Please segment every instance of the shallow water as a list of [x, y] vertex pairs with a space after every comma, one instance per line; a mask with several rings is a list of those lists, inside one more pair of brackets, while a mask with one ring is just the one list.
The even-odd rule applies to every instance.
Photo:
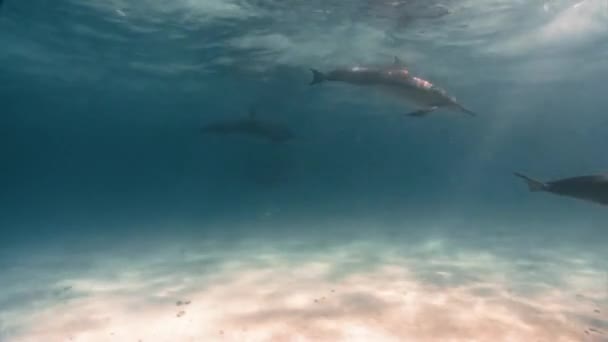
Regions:
[[[608, 341], [608, 212], [605, 207], [571, 198], [529, 192], [513, 170], [544, 180], [605, 172], [608, 118], [604, 116], [608, 45], [607, 1], [300, 1], [228, 0], [130, 1], [5, 1], [0, 12], [0, 98], [0, 148], [3, 158], [0, 181], [0, 341]], [[328, 83], [310, 87], [310, 67], [324, 71], [344, 65], [390, 64], [397, 55], [410, 71], [446, 89], [478, 117], [442, 110], [420, 119], [403, 115], [416, 109], [370, 88]], [[286, 143], [273, 143], [245, 136], [200, 135], [200, 126], [218, 120], [245, 119], [253, 106], [259, 118], [288, 125], [295, 137]]]

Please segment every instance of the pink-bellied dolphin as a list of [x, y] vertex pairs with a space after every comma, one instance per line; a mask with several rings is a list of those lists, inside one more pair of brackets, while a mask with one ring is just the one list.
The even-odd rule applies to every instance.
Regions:
[[535, 192], [543, 191], [563, 196], [571, 197], [596, 203], [603, 205], [608, 205], [608, 173], [574, 177], [561, 179], [547, 182], [538, 181], [520, 173], [515, 172], [514, 175], [525, 180], [530, 191]]
[[258, 119], [254, 108], [250, 108], [248, 117], [240, 118], [241, 119], [220, 121], [207, 124], [201, 127], [201, 132], [227, 135], [230, 134], [243, 134], [266, 139], [278, 143], [285, 142], [293, 138], [293, 134], [289, 127], [285, 125], [273, 122], [265, 121]]
[[395, 57], [394, 63], [387, 67], [364, 67], [358, 66], [347, 68], [340, 68], [324, 73], [315, 69], [311, 69], [313, 76], [310, 86], [328, 81], [334, 81], [365, 86], [376, 86], [388, 91], [416, 105], [419, 109], [413, 112], [407, 113], [407, 115], [421, 117], [441, 108], [449, 108], [475, 116], [476, 114], [459, 104], [454, 97], [450, 95], [444, 90], [440, 88], [428, 81], [412, 75], [407, 68], [405, 68], [399, 59]]

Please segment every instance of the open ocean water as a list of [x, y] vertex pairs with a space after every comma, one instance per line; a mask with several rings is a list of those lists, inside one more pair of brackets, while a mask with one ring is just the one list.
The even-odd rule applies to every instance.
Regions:
[[[530, 191], [514, 171], [545, 181], [608, 172], [608, 4], [607, 0], [557, 1], [459, 0], [3, 0], [0, 19], [0, 342], [376, 341], [512, 341], [517, 342], [608, 341], [608, 207], [568, 197]], [[391, 64], [396, 56], [409, 71], [444, 88], [478, 116], [443, 109], [420, 118], [404, 115], [418, 108], [370, 87], [331, 82], [311, 86], [311, 68], [326, 71], [339, 67]], [[201, 128], [211, 123], [249, 118], [288, 127], [290, 140], [274, 142], [243, 134], [203, 134]]]

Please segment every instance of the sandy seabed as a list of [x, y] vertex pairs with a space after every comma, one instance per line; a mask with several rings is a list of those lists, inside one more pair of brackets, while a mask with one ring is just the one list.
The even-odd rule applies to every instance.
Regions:
[[367, 239], [349, 242], [277, 241], [270, 239], [244, 239], [237, 244], [209, 239], [150, 243], [140, 249], [127, 245], [115, 250], [89, 250], [67, 255], [43, 253], [23, 257], [4, 274], [5, 290], [0, 297], [0, 340], [8, 342], [73, 341], [105, 342], [110, 341], [417, 341], [608, 341], [608, 281], [606, 270], [597, 266], [598, 255], [582, 252], [555, 251], [533, 255], [519, 255], [513, 241], [513, 254], [492, 253], [492, 247], [482, 248], [460, 245], [454, 240], [428, 237], [414, 242], [397, 239]]

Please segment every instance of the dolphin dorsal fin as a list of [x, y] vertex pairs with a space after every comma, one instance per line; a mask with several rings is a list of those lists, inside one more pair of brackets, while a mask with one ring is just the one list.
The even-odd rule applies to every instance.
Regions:
[[393, 65], [397, 67], [404, 67], [404, 65], [402, 61], [399, 57], [395, 56], [394, 57]]

